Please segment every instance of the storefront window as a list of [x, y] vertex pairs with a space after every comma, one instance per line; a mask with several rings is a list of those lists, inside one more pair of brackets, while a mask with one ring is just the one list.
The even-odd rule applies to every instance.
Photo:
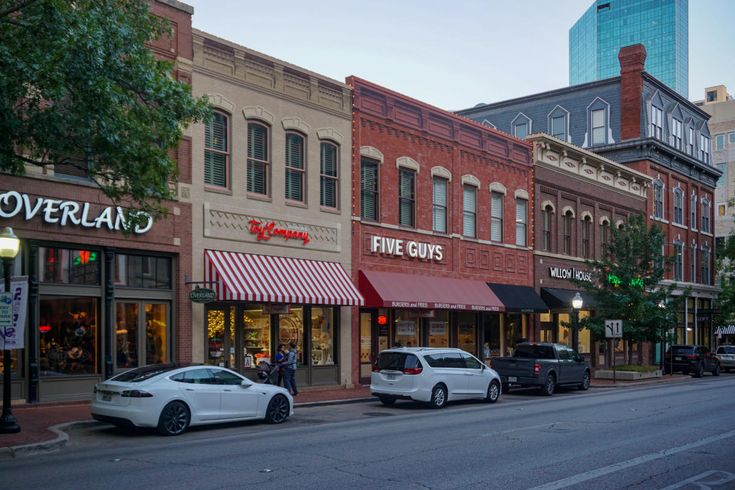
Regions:
[[40, 303], [40, 339], [39, 344], [40, 350], [39, 363], [42, 376], [94, 374], [98, 372], [98, 320], [99, 302], [98, 298], [82, 297], [62, 297], [42, 296]]
[[405, 347], [413, 347], [421, 345], [419, 328], [417, 319], [410, 314], [409, 310], [395, 310], [395, 344]]
[[435, 318], [433, 318], [428, 321], [429, 335], [429, 347], [449, 347], [450, 338], [449, 335], [449, 312], [445, 311], [437, 311], [435, 314]]
[[304, 327], [303, 316], [303, 307], [290, 307], [290, 313], [279, 315], [279, 343], [289, 344], [292, 340], [297, 342], [297, 359], [298, 365], [305, 365], [305, 358], [303, 348]]
[[[578, 353], [591, 354], [591, 343], [590, 330], [586, 328], [579, 330], [578, 341]], [[579, 320], [581, 321], [589, 317], [590, 317], [590, 311], [586, 310], [580, 310], [579, 313]]]
[[167, 342], [167, 333], [168, 321], [167, 308], [165, 304], [155, 303], [157, 304], [145, 304], [145, 311], [146, 337], [146, 364], [153, 364], [164, 363], [168, 361]]
[[230, 346], [229, 366], [234, 367], [234, 329], [234, 308], [230, 308], [230, 326], [229, 331], [226, 327], [226, 310], [222, 309], [207, 310], [208, 353], [207, 363], [214, 365], [224, 367], [227, 360], [225, 345], [226, 334], [226, 330], [229, 332], [228, 346]]
[[138, 367], [138, 335], [139, 305], [136, 303], [116, 303], [116, 363], [118, 368], [123, 369]]
[[313, 307], [311, 311], [312, 364], [313, 366], [334, 365], [334, 308], [330, 307]]
[[372, 317], [371, 313], [361, 312], [360, 315], [360, 378], [369, 378], [371, 375], [371, 358], [372, 336]]
[[101, 252], [92, 250], [78, 250], [58, 248], [39, 247], [38, 261], [41, 282], [46, 283], [76, 284], [87, 285], [100, 285], [100, 269], [102, 258]]
[[156, 257], [121, 254], [116, 254], [115, 259], [116, 263], [114, 281], [116, 286], [136, 288], [165, 289], [172, 289], [171, 276], [171, 259], [167, 257]]
[[506, 314], [504, 334], [505, 334], [505, 341], [506, 355], [511, 355], [517, 343], [523, 339], [522, 319], [522, 315], [518, 314]]
[[469, 312], [463, 312], [458, 315], [457, 347], [473, 354], [477, 354], [476, 316], [475, 313]]
[[571, 321], [570, 314], [566, 313], [559, 313], [558, 316], [558, 343], [564, 344], [571, 347]]
[[264, 361], [269, 363], [272, 361], [271, 356], [271, 318], [269, 312], [266, 312], [262, 306], [248, 306], [243, 311], [243, 368], [255, 368], [259, 362]]
[[484, 337], [483, 354], [484, 358], [488, 358], [500, 356], [500, 314], [483, 314], [483, 339]]

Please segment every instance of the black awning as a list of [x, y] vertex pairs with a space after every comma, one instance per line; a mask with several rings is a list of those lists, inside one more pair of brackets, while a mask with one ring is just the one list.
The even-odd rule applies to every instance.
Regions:
[[488, 285], [495, 295], [498, 297], [505, 307], [505, 312], [519, 312], [524, 313], [547, 312], [549, 309], [541, 298], [531, 287], [488, 283]]
[[582, 309], [587, 310], [596, 308], [596, 301], [587, 293], [583, 291], [554, 288], [541, 288], [541, 296], [545, 303], [552, 309], [572, 309], [572, 300], [575, 294], [579, 292], [583, 300], [583, 305]]

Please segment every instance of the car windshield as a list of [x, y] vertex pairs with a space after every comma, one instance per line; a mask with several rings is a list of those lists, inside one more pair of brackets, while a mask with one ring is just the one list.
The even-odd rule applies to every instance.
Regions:
[[532, 344], [518, 344], [512, 357], [541, 359], [553, 359], [555, 358], [552, 346]]
[[378, 364], [379, 370], [393, 370], [402, 371], [406, 368], [413, 368], [418, 366], [419, 364], [418, 358], [412, 354], [397, 352], [385, 352], [380, 354]]
[[729, 346], [725, 347], [719, 347], [717, 351], [718, 354], [735, 354], [735, 346]]
[[171, 364], [157, 364], [155, 365], [150, 365], [130, 370], [120, 374], [112, 378], [112, 381], [125, 382], [141, 382], [163, 373], [182, 367]]

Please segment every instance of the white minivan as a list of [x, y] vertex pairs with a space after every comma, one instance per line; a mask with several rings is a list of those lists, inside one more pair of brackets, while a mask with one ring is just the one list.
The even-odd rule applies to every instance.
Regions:
[[443, 408], [448, 401], [467, 399], [482, 399], [493, 404], [499, 399], [501, 392], [501, 383], [499, 375], [492, 369], [467, 352], [454, 348], [401, 347], [382, 351], [373, 367], [371, 378], [371, 393], [379, 398], [384, 405], [392, 405], [398, 399], [407, 399], [429, 403], [432, 408]]

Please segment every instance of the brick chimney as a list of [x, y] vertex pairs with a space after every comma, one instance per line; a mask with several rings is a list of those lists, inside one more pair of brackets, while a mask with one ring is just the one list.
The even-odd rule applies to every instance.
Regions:
[[641, 43], [621, 48], [618, 55], [621, 71], [621, 141], [641, 138], [641, 112], [643, 81], [641, 74], [644, 70], [647, 54], [645, 48]]

